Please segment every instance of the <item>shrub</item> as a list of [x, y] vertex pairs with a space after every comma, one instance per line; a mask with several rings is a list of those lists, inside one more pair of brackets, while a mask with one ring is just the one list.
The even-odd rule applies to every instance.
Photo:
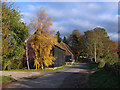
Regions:
[[105, 61], [103, 60], [101, 60], [98, 66], [99, 68], [103, 68], [105, 65]]

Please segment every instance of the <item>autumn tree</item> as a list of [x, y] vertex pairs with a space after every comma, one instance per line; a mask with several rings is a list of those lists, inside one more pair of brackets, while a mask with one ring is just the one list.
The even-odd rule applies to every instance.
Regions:
[[56, 35], [57, 35], [57, 41], [60, 43], [62, 39], [61, 39], [59, 30]]
[[72, 50], [75, 56], [76, 60], [80, 59], [79, 58], [79, 56], [83, 49], [81, 45], [82, 45], [82, 39], [81, 41], [82, 37], [82, 34], [78, 31], [80, 30], [74, 30], [70, 36], [68, 38], [68, 43]]
[[76, 29], [72, 31], [72, 34], [77, 36], [79, 40], [82, 36], [82, 35], [80, 31]]
[[35, 53], [34, 64], [37, 70], [40, 66], [42, 70], [43, 68], [43, 64], [48, 67], [50, 65], [54, 64], [55, 57], [52, 55], [51, 51], [53, 47], [57, 42], [57, 38], [55, 36], [55, 30], [51, 31], [50, 29], [50, 25], [51, 26], [54, 24], [50, 21], [52, 21], [52, 18], [48, 17], [49, 16], [45, 13], [45, 9], [43, 8], [42, 8], [38, 11], [37, 12], [36, 17], [33, 18], [30, 25], [31, 25], [34, 33], [31, 38], [32, 40], [31, 45]]
[[7, 66], [15, 67], [16, 66], [12, 64], [17, 64], [16, 67], [19, 68], [21, 62], [20, 59], [24, 53], [25, 52], [24, 47], [25, 41], [27, 37], [28, 39], [29, 34], [28, 31], [28, 27], [26, 27], [26, 24], [21, 21], [22, 15], [20, 14], [20, 10], [19, 12], [16, 8], [15, 9], [13, 5], [14, 5], [13, 3], [2, 3], [2, 56], [3, 60], [2, 61], [3, 69], [6, 69]]

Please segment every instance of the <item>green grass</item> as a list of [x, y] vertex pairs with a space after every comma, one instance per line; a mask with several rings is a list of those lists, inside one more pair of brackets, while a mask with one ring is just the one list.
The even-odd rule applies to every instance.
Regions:
[[82, 60], [78, 61], [77, 61], [72, 64], [73, 65], [79, 64], [82, 63]]
[[9, 70], [3, 70], [6, 71], [17, 71], [30, 72], [48, 72], [60, 70], [66, 68], [70, 66], [61, 66], [63, 67], [59, 67], [55, 69], [42, 69], [44, 70], [39, 69], [35, 70], [37, 69], [29, 69], [31, 70], [25, 69], [21, 69]]
[[89, 76], [89, 78], [90, 84], [92, 88], [118, 88], [119, 87], [118, 83], [118, 79], [111, 73], [104, 70], [105, 69], [99, 69], [101, 70], [97, 71]]
[[0, 82], [4, 83], [9, 82], [14, 80], [14, 79], [8, 76], [0, 76]]
[[17, 71], [30, 72], [44, 72], [55, 71], [52, 69], [42, 69], [44, 70], [39, 69], [35, 70], [37, 69], [29, 69], [31, 70], [25, 69], [14, 69], [16, 70], [10, 69], [12, 70], [3, 70], [6, 71]]
[[67, 68], [67, 67], [71, 67], [69, 66], [64, 66], [60, 67], [53, 70], [55, 71]]
[[78, 62], [75, 62], [71, 65], [75, 65], [79, 63]]

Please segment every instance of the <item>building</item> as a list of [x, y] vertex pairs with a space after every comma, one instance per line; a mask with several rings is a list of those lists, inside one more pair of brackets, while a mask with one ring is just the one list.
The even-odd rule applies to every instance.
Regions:
[[53, 51], [53, 55], [56, 59], [54, 62], [54, 63], [53, 67], [57, 67], [65, 65], [65, 56], [66, 50], [59, 45], [61, 44], [58, 44], [54, 46]]
[[74, 58], [74, 56], [72, 52], [72, 51], [69, 46], [62, 41], [61, 40], [60, 44], [65, 50], [66, 51], [65, 56], [66, 54], [65, 59], [65, 61], [68, 62], [73, 62]]

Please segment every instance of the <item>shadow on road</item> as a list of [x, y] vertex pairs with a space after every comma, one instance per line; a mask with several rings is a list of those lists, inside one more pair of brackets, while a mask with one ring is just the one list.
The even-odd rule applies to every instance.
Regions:
[[63, 70], [58, 71], [50, 73], [38, 78], [34, 79], [24, 79], [15, 83], [13, 83], [7, 87], [10, 88], [86, 88], [88, 87], [89, 89], [88, 76], [89, 76], [89, 72], [88, 68], [86, 64], [77, 64], [79, 65], [75, 65], [70, 67]]

